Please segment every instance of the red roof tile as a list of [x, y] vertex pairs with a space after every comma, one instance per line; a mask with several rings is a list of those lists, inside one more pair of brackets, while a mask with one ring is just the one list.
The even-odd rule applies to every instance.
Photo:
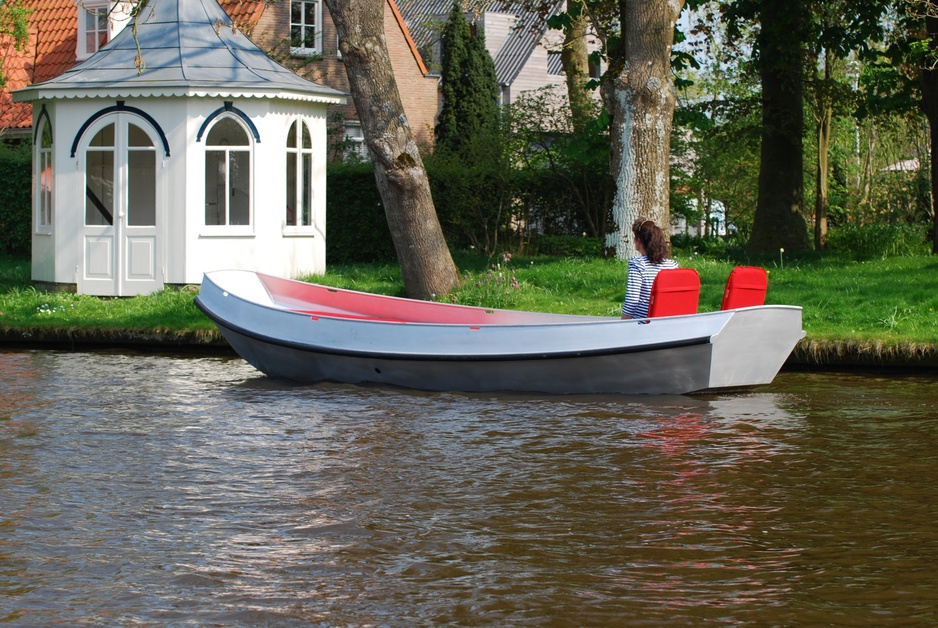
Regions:
[[[30, 43], [24, 51], [13, 51], [11, 46], [0, 41], [0, 55], [7, 48], [11, 50], [5, 61], [4, 70], [7, 77], [6, 87], [0, 93], [0, 130], [30, 128], [33, 122], [30, 103], [13, 103], [9, 92], [56, 77], [72, 67], [76, 61], [76, 48], [78, 9], [75, 0], [22, 0], [22, 5], [32, 10], [29, 20]], [[249, 33], [260, 17], [270, 0], [219, 0], [238, 28]]]
[[4, 71], [7, 77], [6, 87], [0, 94], [0, 130], [8, 128], [29, 128], [32, 124], [31, 104], [27, 103], [12, 103], [9, 92], [57, 76], [71, 67], [75, 62], [77, 27], [77, 6], [73, 0], [23, 0], [21, 5], [32, 10], [29, 20], [30, 43], [23, 51], [15, 51], [7, 44], [10, 53], [4, 65]]

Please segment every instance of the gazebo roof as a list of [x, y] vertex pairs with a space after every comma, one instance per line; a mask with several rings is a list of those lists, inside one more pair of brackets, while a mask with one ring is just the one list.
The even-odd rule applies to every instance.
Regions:
[[[130, 97], [153, 96], [196, 96], [280, 98], [338, 104], [344, 103], [347, 97], [343, 92], [306, 80], [271, 59], [233, 25], [230, 18], [215, 0], [151, 0], [136, 19], [136, 40], [132, 21], [109, 43], [85, 61], [55, 78], [14, 91], [14, 101], [31, 101], [49, 98]], [[142, 70], [138, 69], [138, 58], [142, 63]]]

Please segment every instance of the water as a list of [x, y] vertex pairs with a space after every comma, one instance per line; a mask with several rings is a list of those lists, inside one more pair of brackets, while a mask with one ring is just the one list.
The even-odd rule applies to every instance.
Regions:
[[920, 625], [938, 622], [938, 379], [784, 372], [771, 386], [733, 395], [557, 398], [498, 395], [433, 394], [329, 385], [301, 387], [267, 379], [236, 358], [0, 351], [0, 623], [11, 625], [128, 626], [419, 626], [774, 625]]

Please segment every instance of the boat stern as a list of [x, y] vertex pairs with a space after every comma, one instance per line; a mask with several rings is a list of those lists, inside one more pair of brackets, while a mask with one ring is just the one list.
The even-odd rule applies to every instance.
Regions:
[[750, 386], [771, 383], [797, 344], [805, 335], [802, 325], [802, 308], [793, 306], [761, 306], [736, 310], [720, 332], [712, 337], [712, 352], [709, 389]]

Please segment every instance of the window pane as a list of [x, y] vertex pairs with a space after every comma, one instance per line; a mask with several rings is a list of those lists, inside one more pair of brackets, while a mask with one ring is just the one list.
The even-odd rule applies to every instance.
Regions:
[[291, 47], [297, 48], [302, 46], [303, 42], [302, 27], [298, 26], [291, 26]]
[[250, 153], [245, 151], [230, 151], [229, 187], [230, 191], [229, 206], [229, 225], [250, 225]]
[[51, 128], [48, 123], [44, 123], [43, 126], [41, 138], [41, 148], [50, 148], [52, 145], [52, 137]]
[[307, 123], [302, 123], [303, 136], [302, 141], [302, 145], [304, 149], [311, 149], [311, 138], [309, 129]]
[[103, 47], [108, 43], [108, 34], [106, 30], [99, 33], [96, 51], [101, 49]]
[[308, 27], [316, 27], [316, 16], [317, 2], [304, 2], [304, 11], [305, 25]]
[[307, 227], [312, 224], [311, 218], [312, 192], [311, 178], [312, 174], [312, 155], [308, 154], [302, 154], [303, 163], [303, 167], [302, 171], [303, 175], [303, 201], [302, 224]]
[[291, 23], [295, 24], [299, 24], [302, 22], [302, 18], [303, 2], [295, 2], [291, 2]]
[[155, 215], [156, 207], [155, 202], [156, 174], [155, 151], [128, 151], [128, 195], [127, 224], [131, 226], [155, 226]]
[[92, 33], [96, 30], [97, 18], [95, 9], [86, 9], [85, 12], [85, 28], [86, 32]]
[[113, 225], [113, 189], [114, 173], [113, 169], [114, 155], [113, 151], [89, 151], [86, 155], [87, 160], [86, 174], [85, 225]]
[[153, 143], [147, 134], [138, 126], [131, 124], [129, 126], [129, 146], [136, 147], [152, 147]]
[[89, 31], [86, 35], [85, 40], [86, 51], [89, 55], [97, 52], [97, 36], [95, 32]]
[[297, 225], [297, 195], [296, 191], [297, 179], [297, 155], [293, 153], [287, 153], [287, 170], [286, 193], [287, 200], [286, 215], [286, 224], [292, 226]]
[[210, 146], [245, 146], [249, 145], [248, 136], [242, 126], [230, 117], [222, 117], [211, 129], [206, 140], [206, 144]]
[[315, 49], [316, 47], [315, 29], [311, 27], [307, 27], [305, 30], [305, 35], [303, 47], [311, 49]]
[[114, 147], [114, 124], [109, 124], [98, 132], [90, 142], [90, 146], [99, 147]]
[[50, 149], [43, 149], [40, 153], [40, 189], [39, 202], [40, 206], [39, 213], [39, 224], [42, 226], [51, 226], [52, 222], [52, 186], [53, 182], [52, 167], [52, 155]]
[[226, 151], [206, 151], [205, 180], [205, 225], [221, 225], [226, 224], [225, 209], [226, 191]]
[[287, 146], [290, 148], [295, 148], [297, 145], [296, 136], [296, 132], [297, 124], [295, 121], [291, 126], [288, 133]]

